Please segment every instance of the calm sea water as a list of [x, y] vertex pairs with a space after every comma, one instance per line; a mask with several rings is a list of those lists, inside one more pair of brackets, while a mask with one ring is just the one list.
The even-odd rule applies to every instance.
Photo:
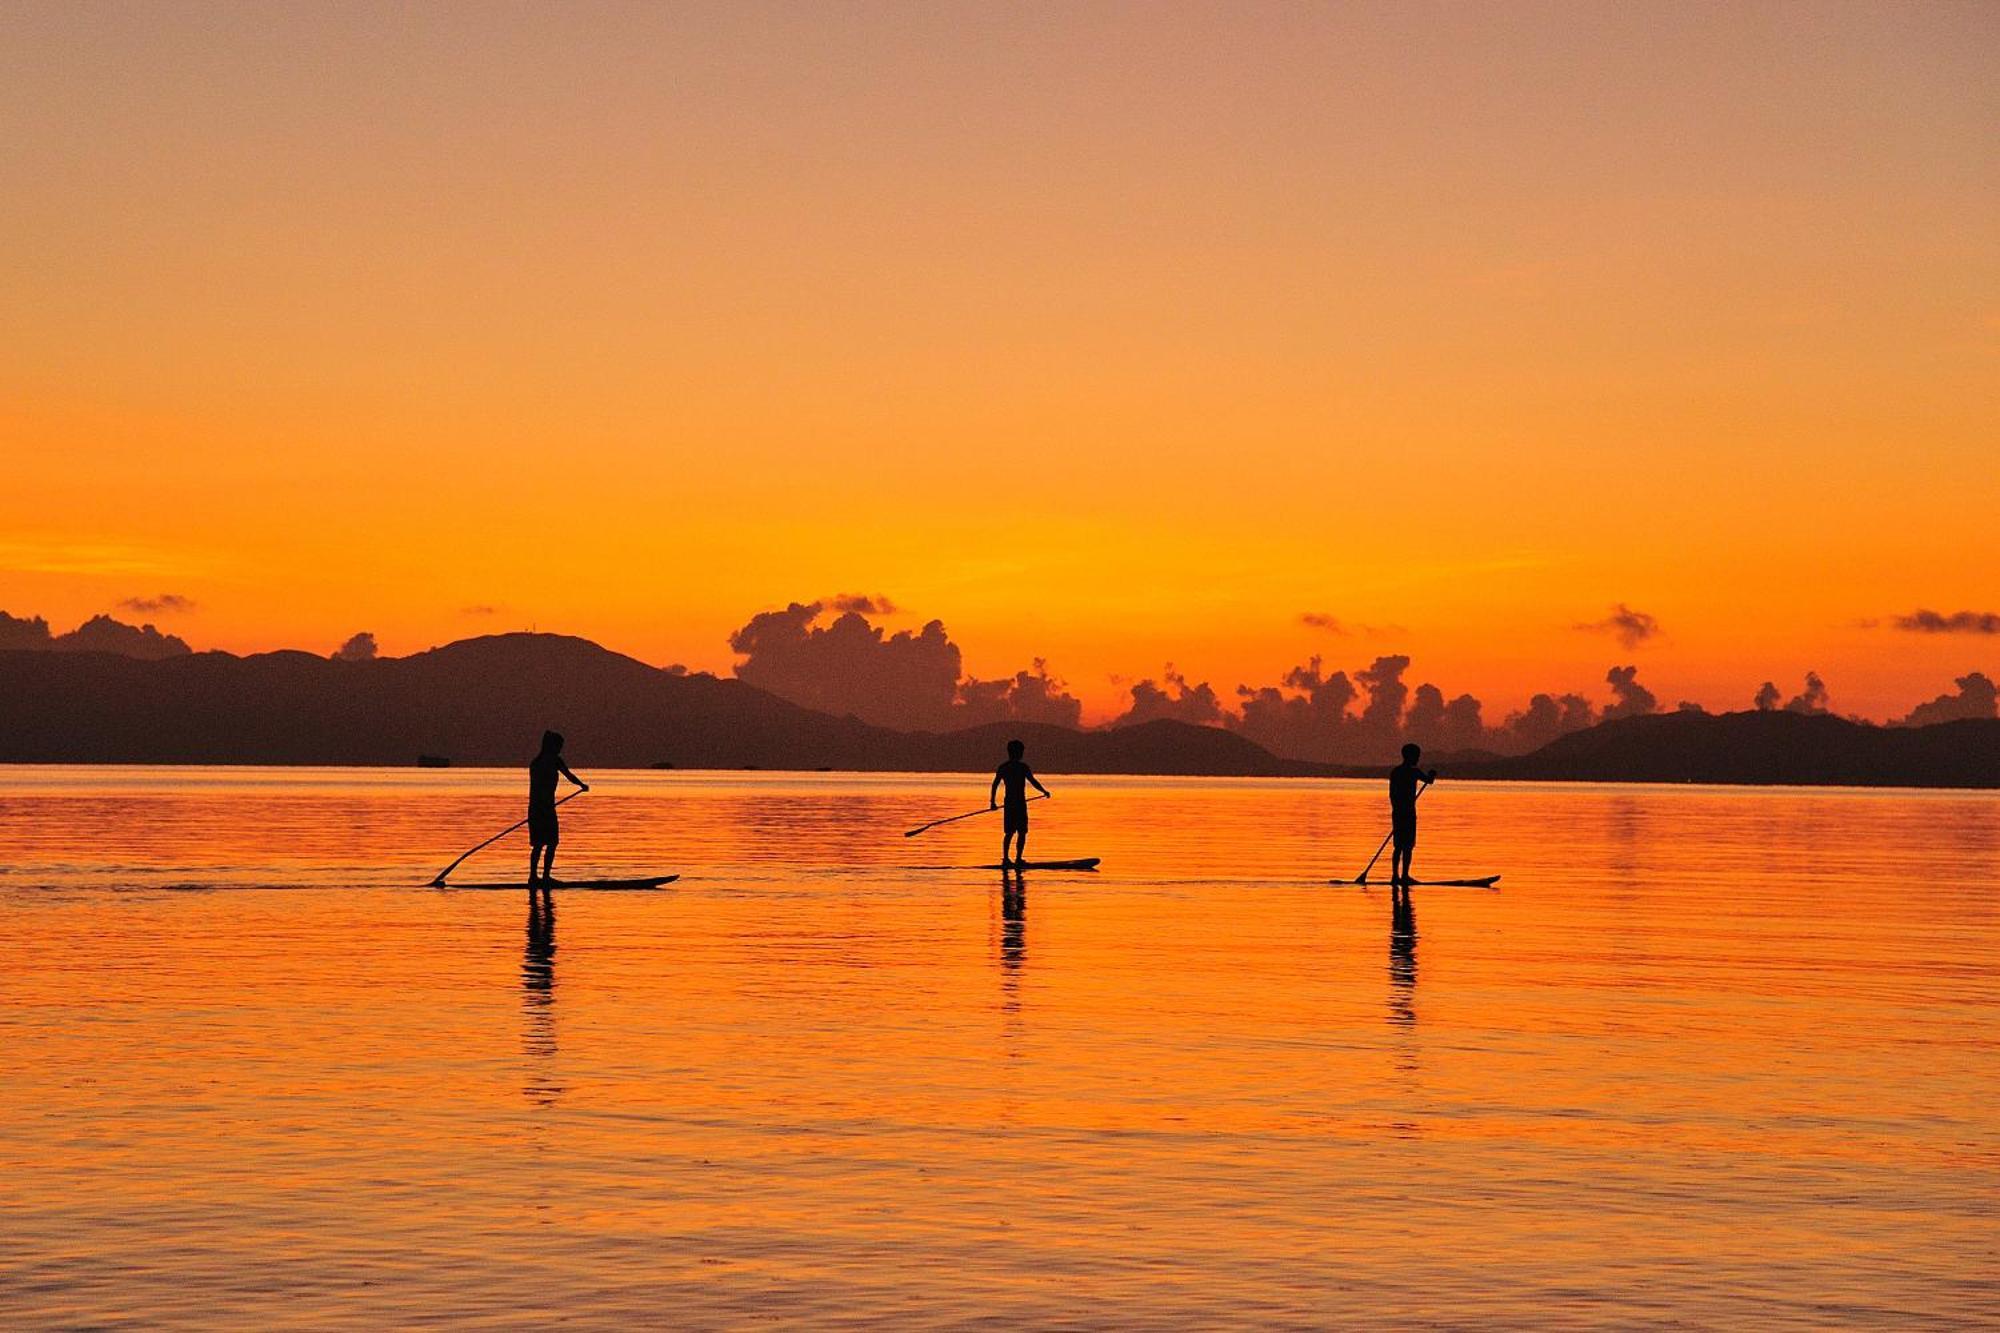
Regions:
[[[1016, 896], [993, 873], [941, 868], [994, 859], [999, 829], [982, 819], [906, 840], [902, 828], [984, 802], [979, 778], [606, 773], [566, 813], [561, 871], [686, 875], [666, 892], [561, 896], [551, 932], [532, 929], [522, 896], [419, 887], [463, 847], [520, 816], [521, 775], [477, 772], [9, 768], [0, 799], [0, 1321], [9, 1325], [234, 1327], [882, 1325], [1958, 1325], [2000, 1321], [2000, 797], [1992, 794], [1443, 784], [1425, 798], [1419, 874], [1504, 873], [1497, 892], [1421, 888], [1408, 918], [1382, 892], [1324, 886], [1359, 869], [1386, 826], [1376, 784], [1051, 778], [1057, 799], [1036, 808], [1035, 855], [1104, 857], [1100, 874], [1030, 874]], [[521, 872], [519, 834], [460, 872], [484, 880]]]

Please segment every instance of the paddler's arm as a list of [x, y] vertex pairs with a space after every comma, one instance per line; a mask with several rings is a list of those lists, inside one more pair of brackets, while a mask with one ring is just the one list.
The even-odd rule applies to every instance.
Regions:
[[1049, 797], [1051, 794], [1030, 771], [1026, 776], [1028, 782], [1045, 797]]
[[1002, 780], [1001, 775], [996, 770], [989, 792], [989, 809], [997, 808], [998, 802], [998, 794]]
[[558, 760], [558, 767], [561, 774], [583, 791], [589, 790], [588, 784], [579, 779], [564, 763]]

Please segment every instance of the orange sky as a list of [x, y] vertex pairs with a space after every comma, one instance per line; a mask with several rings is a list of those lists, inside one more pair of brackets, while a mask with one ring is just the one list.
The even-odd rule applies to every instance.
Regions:
[[[1001, 6], [88, 6], [17, 3], [0, 10], [0, 607], [68, 625], [134, 594], [181, 593], [198, 609], [159, 622], [203, 648], [330, 647], [360, 628], [397, 653], [496, 628], [565, 629], [655, 661], [727, 670], [726, 635], [756, 610], [838, 591], [878, 592], [949, 626], [974, 673], [998, 675], [1041, 655], [1102, 716], [1128, 677], [1177, 666], [1222, 688], [1268, 682], [1313, 651], [1349, 668], [1389, 650], [1413, 655], [1411, 678], [1480, 694], [1492, 720], [1535, 688], [1601, 689], [1606, 665], [1633, 660], [1660, 698], [1741, 707], [1760, 680], [1823, 673], [1838, 711], [1896, 714], [1998, 658], [1995, 635], [1916, 635], [1857, 623], [1916, 610], [2000, 610], [2000, 404], [1998, 9], [1988, 5]], [[1621, 601], [1658, 617], [1666, 633], [1636, 650], [1574, 628]], [[1299, 623], [1304, 611], [1398, 630], [1339, 638]]]

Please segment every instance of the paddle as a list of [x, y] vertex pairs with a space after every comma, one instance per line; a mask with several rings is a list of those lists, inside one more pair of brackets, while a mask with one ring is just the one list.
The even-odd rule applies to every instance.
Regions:
[[[1353, 883], [1366, 885], [1368, 873], [1378, 861], [1382, 851], [1386, 849], [1394, 835], [1394, 827], [1384, 839], [1364, 869]], [[1419, 788], [1413, 800], [1418, 800], [1431, 783], [1428, 779]]]
[[[904, 837], [911, 837], [938, 826], [995, 812], [1001, 807], [994, 806], [959, 815], [932, 821], [905, 832]], [[1029, 802], [1046, 799], [1046, 794], [1027, 798]]]
[[[530, 821], [524, 818], [506, 829], [471, 848], [438, 873], [431, 883], [431, 887], [444, 887], [447, 876], [472, 855], [520, 828]], [[555, 802], [556, 807], [584, 793], [587, 788], [581, 788]]]

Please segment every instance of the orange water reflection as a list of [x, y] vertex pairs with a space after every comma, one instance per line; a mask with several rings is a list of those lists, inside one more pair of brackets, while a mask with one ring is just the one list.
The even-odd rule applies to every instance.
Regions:
[[[901, 838], [902, 829], [982, 800], [979, 779], [600, 773], [564, 831], [568, 869], [688, 875], [663, 894], [564, 895], [545, 919], [519, 895], [415, 888], [466, 844], [519, 816], [515, 774], [14, 769], [0, 812], [11, 854], [0, 892], [11, 953], [0, 1010], [1, 1314], [90, 1325], [132, 1310], [190, 1326], [567, 1318], [584, 1325], [848, 1320], [1323, 1323], [1343, 1319], [1600, 1323], [1974, 1319], [1992, 1309], [2000, 799], [1984, 794], [1442, 786], [1427, 800], [1419, 872], [1504, 872], [1500, 891], [1418, 890], [1413, 907], [1316, 881], [1356, 870], [1381, 835], [1381, 793], [1361, 784], [1066, 779], [1036, 815], [1037, 854], [1104, 856], [1098, 876], [917, 869], [990, 859], [998, 827]], [[521, 858], [505, 843], [486, 868], [510, 876]]]

